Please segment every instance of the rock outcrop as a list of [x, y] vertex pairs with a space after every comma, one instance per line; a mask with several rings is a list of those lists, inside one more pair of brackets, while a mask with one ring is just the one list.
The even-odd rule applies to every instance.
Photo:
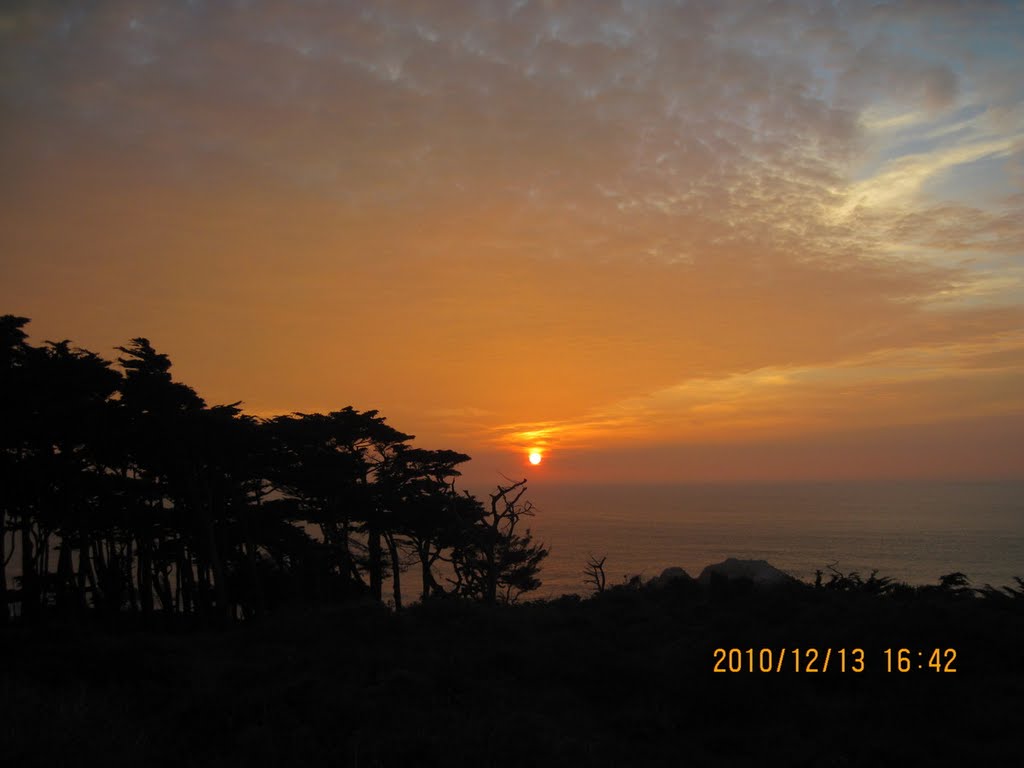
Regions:
[[773, 586], [797, 581], [792, 576], [776, 568], [763, 560], [741, 560], [734, 558], [729, 558], [722, 562], [705, 567], [697, 580], [702, 584], [709, 584], [714, 576], [724, 578], [728, 580], [741, 579], [749, 579], [755, 584], [761, 586]]
[[664, 586], [675, 581], [693, 581], [692, 577], [681, 567], [670, 567], [663, 570], [659, 576], [651, 579], [649, 583], [656, 586]]

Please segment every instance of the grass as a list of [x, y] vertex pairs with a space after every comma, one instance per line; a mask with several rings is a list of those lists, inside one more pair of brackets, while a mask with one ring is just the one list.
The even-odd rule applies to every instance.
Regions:
[[[1024, 697], [1024, 600], [968, 597], [949, 591], [898, 590], [882, 595], [794, 586], [764, 592], [743, 584], [700, 585], [682, 582], [660, 588], [618, 589], [584, 600], [572, 597], [502, 608], [447, 601], [412, 607], [398, 616], [370, 604], [284, 614], [222, 630], [143, 631], [127, 619], [124, 626], [17, 625], [0, 631], [0, 723], [6, 765], [79, 765], [86, 756], [102, 759], [105, 765], [203, 765], [502, 766], [763, 765], [818, 766], [1015, 763], [1019, 758], [1018, 712]], [[719, 648], [864, 648], [866, 672], [714, 674], [714, 649]], [[884, 648], [955, 648], [957, 673], [885, 672]]]

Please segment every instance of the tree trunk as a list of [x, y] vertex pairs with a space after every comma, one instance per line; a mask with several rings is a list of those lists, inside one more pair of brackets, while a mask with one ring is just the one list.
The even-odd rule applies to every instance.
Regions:
[[[153, 598], [153, 588], [152, 539], [149, 520], [145, 520], [143, 524], [141, 533], [138, 540], [138, 563], [137, 576], [141, 609], [144, 616], [148, 617], [152, 614], [154, 605]], [[150, 510], [147, 506], [144, 513], [149, 516]]]
[[396, 611], [400, 611], [402, 607], [399, 554], [397, 545], [394, 536], [389, 532], [386, 537], [391, 558], [393, 575], [393, 593]]
[[496, 552], [498, 534], [496, 522], [493, 528], [493, 536], [489, 536], [485, 546], [486, 577], [485, 584], [485, 601], [489, 604], [495, 604], [497, 597], [497, 590], [498, 572]]
[[373, 598], [379, 602], [382, 598], [382, 572], [383, 568], [381, 540], [381, 533], [375, 521], [371, 521], [369, 525], [368, 546], [370, 577], [370, 587]]
[[75, 586], [77, 594], [76, 598], [79, 605], [83, 608], [88, 608], [88, 602], [86, 596], [86, 580], [89, 568], [88, 541], [80, 528], [76, 534], [76, 546], [78, 554], [78, 559], [77, 570], [75, 574]]
[[37, 541], [37, 547], [36, 551], [37, 563], [35, 572], [37, 581], [37, 595], [40, 608], [47, 606], [50, 587], [49, 571], [50, 559], [50, 533], [43, 533], [40, 529], [40, 535]]
[[135, 561], [133, 543], [134, 539], [129, 537], [126, 544], [125, 551], [125, 562], [124, 571], [127, 575], [127, 584], [128, 600], [130, 608], [133, 613], [138, 610], [137, 593], [133, 571], [133, 565]]
[[75, 590], [72, 560], [72, 546], [69, 540], [62, 538], [59, 547], [56, 594], [57, 605], [60, 610], [69, 610], [74, 600]]
[[31, 535], [31, 524], [28, 516], [23, 509], [21, 531], [21, 548], [22, 564], [21, 587], [21, 614], [23, 619], [30, 619], [38, 615], [38, 597], [36, 573], [35, 567], [36, 563]]
[[5, 625], [10, 622], [6, 569], [6, 508], [0, 506], [0, 627]]
[[427, 600], [430, 596], [434, 582], [431, 570], [431, 564], [429, 556], [429, 544], [417, 546], [418, 554], [420, 559], [422, 583], [421, 596], [421, 601]]
[[154, 572], [152, 584], [156, 597], [160, 604], [161, 611], [165, 616], [174, 613], [174, 606], [168, 574], [165, 568], [158, 572]]
[[185, 567], [184, 544], [179, 542], [180, 546], [175, 569], [175, 587], [176, 603], [180, 613], [185, 614], [189, 613], [189, 596], [188, 587], [185, 577]]
[[203, 608], [202, 590], [196, 585], [202, 575], [201, 564], [197, 563], [198, 579], [193, 569], [192, 554], [183, 547], [180, 562], [179, 572], [181, 580], [180, 589], [183, 596], [179, 599], [184, 609], [183, 613], [199, 613]]
[[[247, 618], [250, 615], [261, 616], [264, 611], [264, 605], [261, 586], [259, 580], [257, 568], [256, 547], [249, 518], [250, 508], [245, 508], [242, 512], [242, 520], [249, 585], [245, 609]], [[255, 504], [259, 509], [259, 500]]]
[[223, 565], [217, 548], [215, 531], [213, 523], [208, 514], [205, 522], [206, 534], [206, 543], [208, 550], [208, 561], [211, 567], [213, 579], [213, 588], [217, 611], [222, 617], [230, 617], [230, 606], [229, 606]]
[[206, 546], [201, 543], [196, 558], [196, 568], [195, 573], [196, 577], [194, 583], [195, 589], [196, 611], [205, 618], [211, 614], [210, 596], [211, 587], [210, 583], [209, 570], [205, 560], [205, 554]]
[[89, 606], [86, 597], [87, 591], [92, 593], [92, 608], [95, 608], [98, 599], [97, 580], [92, 564], [92, 558], [90, 554], [90, 541], [83, 533], [79, 540], [78, 587], [83, 605]]
[[[221, 558], [218, 551], [212, 510], [213, 502], [209, 489], [202, 486], [193, 468], [190, 476], [193, 501], [200, 518], [201, 530], [199, 537], [200, 551], [203, 556], [203, 564], [212, 574], [212, 585], [217, 612], [222, 617], [229, 617], [229, 609], [224, 571]], [[210, 580], [207, 573], [202, 573], [204, 590]], [[204, 598], [204, 603], [209, 606], [208, 596]]]
[[342, 560], [341, 567], [341, 572], [346, 575], [352, 580], [354, 584], [362, 584], [362, 579], [350, 550], [349, 545], [349, 524], [347, 520], [341, 525], [338, 546]]
[[111, 593], [111, 582], [109, 572], [109, 564], [104, 551], [102, 539], [94, 539], [92, 543], [93, 556], [92, 560], [95, 564], [95, 571], [93, 585], [94, 602], [97, 608], [106, 611], [113, 597]]

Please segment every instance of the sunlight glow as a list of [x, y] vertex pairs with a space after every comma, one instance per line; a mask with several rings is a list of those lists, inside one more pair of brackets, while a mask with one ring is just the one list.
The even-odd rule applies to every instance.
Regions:
[[543, 458], [541, 453], [535, 451], [530, 453], [528, 458], [530, 463], [533, 465], [539, 465]]

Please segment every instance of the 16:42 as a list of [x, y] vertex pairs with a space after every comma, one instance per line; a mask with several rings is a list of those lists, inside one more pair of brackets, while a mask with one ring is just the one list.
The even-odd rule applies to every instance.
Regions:
[[943, 672], [952, 673], [957, 671], [954, 665], [957, 655], [955, 649], [950, 648], [944, 649], [936, 648], [929, 651], [913, 651], [907, 648], [893, 649], [889, 648], [884, 651], [886, 658], [887, 672], [897, 672], [904, 673], [915, 669], [919, 670], [930, 669], [936, 672]]

